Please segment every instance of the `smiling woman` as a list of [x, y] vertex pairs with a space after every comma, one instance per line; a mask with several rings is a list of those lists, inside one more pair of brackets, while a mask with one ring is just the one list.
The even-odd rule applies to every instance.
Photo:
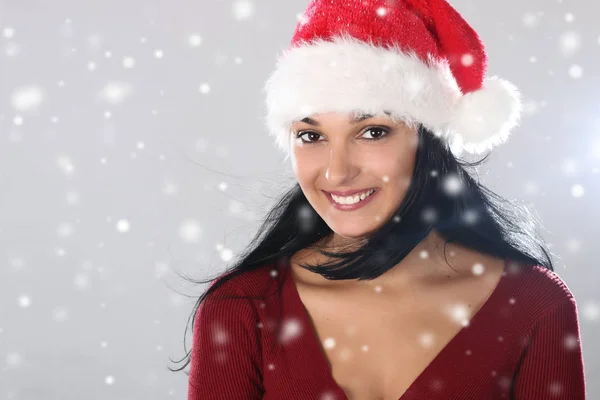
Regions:
[[536, 229], [536, 218], [528, 210], [493, 193], [471, 176], [468, 169], [481, 164], [461, 161], [460, 153], [480, 154], [504, 142], [517, 123], [521, 108], [517, 88], [498, 78], [484, 79], [486, 54], [476, 33], [444, 0], [356, 1], [312, 0], [295, 32], [290, 49], [282, 56], [266, 84], [268, 129], [290, 160], [297, 183], [276, 204], [245, 253], [231, 269], [213, 280], [193, 311], [193, 346], [180, 370], [190, 365], [188, 399], [400, 400], [495, 399], [585, 399], [585, 384], [576, 301], [566, 284], [555, 274], [547, 247]]

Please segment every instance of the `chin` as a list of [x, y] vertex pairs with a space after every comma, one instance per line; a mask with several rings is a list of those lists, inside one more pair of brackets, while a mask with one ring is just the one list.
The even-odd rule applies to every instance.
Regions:
[[371, 234], [376, 231], [378, 227], [374, 224], [352, 223], [347, 222], [338, 224], [336, 223], [328, 223], [328, 225], [332, 230], [335, 234], [341, 237], [349, 239], [357, 239], [365, 237]]

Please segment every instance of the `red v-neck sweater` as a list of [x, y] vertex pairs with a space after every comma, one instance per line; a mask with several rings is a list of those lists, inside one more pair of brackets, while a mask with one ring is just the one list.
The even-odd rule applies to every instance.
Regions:
[[[463, 400], [467, 399], [566, 400], [585, 400], [585, 380], [576, 302], [568, 287], [555, 273], [539, 266], [528, 266], [507, 262], [502, 277], [490, 297], [408, 388], [399, 400]], [[211, 295], [203, 302], [195, 317], [188, 392], [188, 400], [347, 400], [345, 393], [334, 379], [327, 360], [289, 271], [284, 281], [281, 302], [276, 294], [263, 300], [243, 299], [225, 299], [216, 301]], [[276, 275], [288, 266], [267, 265], [262, 268], [234, 278], [215, 291], [212, 295], [259, 296], [276, 291]], [[278, 342], [283, 344], [283, 351], [272, 350], [281, 305], [283, 333]]]

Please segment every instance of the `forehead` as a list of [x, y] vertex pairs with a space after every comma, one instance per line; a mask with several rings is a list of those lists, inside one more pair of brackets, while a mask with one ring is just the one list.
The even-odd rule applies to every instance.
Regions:
[[334, 112], [330, 113], [317, 114], [313, 114], [304, 118], [294, 121], [295, 122], [301, 122], [316, 126], [320, 126], [319, 120], [324, 120], [332, 116], [345, 117], [349, 123], [358, 123], [365, 120], [372, 118], [379, 117], [386, 117], [393, 118], [391, 112], [387, 111], [375, 114], [368, 113], [360, 111], [345, 113]]

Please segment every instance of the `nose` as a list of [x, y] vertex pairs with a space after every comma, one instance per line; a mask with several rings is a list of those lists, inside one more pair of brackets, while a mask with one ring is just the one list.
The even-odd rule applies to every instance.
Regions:
[[338, 146], [338, 148], [331, 148], [329, 152], [329, 157], [325, 177], [333, 187], [342, 186], [346, 185], [349, 182], [359, 173], [360, 169], [356, 165], [351, 154], [347, 148], [342, 148]]

